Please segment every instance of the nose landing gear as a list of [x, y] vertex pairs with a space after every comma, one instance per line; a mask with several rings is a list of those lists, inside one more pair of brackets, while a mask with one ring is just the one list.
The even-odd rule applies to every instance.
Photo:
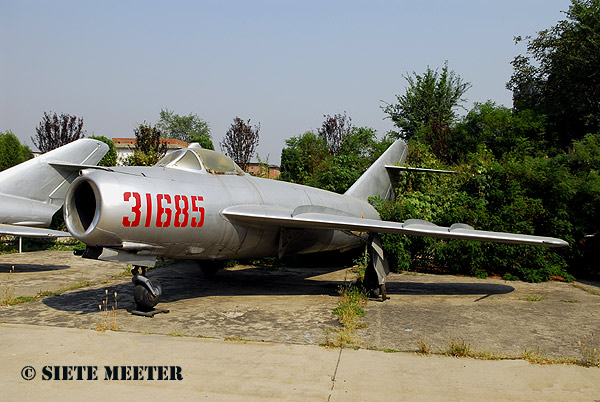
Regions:
[[135, 284], [134, 293], [134, 297], [136, 304], [136, 309], [132, 310], [132, 314], [150, 317], [160, 313], [168, 313], [170, 310], [158, 309], [154, 309], [160, 300], [162, 293], [162, 288], [159, 282], [155, 278], [150, 279], [146, 277], [146, 267], [140, 266], [135, 266], [132, 270], [133, 277], [131, 281]]

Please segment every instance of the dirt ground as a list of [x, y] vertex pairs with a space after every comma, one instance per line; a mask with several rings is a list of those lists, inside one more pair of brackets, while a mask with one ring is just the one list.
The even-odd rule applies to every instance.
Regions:
[[[347, 268], [267, 268], [238, 266], [221, 271], [213, 278], [205, 278], [194, 261], [172, 262], [151, 270], [147, 276], [160, 280], [165, 297], [159, 306], [171, 312], [150, 318], [134, 316], [129, 312], [134, 306], [130, 276], [123, 274], [126, 265], [81, 259], [66, 250], [0, 255], [0, 297], [35, 296], [38, 292], [59, 291], [64, 293], [12, 306], [0, 306], [0, 323], [94, 329], [102, 324], [115, 325], [118, 330], [132, 333], [176, 335], [298, 344], [322, 344], [328, 329], [339, 325], [332, 311], [338, 303], [338, 290], [344, 282], [353, 280], [353, 273]], [[446, 348], [451, 341], [466, 342], [474, 350], [517, 356], [526, 350], [550, 357], [581, 357], [578, 341], [595, 334], [600, 345], [600, 283], [565, 283], [555, 282], [535, 284], [439, 275], [411, 274], [390, 274], [387, 287], [390, 298], [387, 302], [368, 301], [363, 321], [367, 327], [356, 331], [361, 347], [414, 352], [422, 341], [435, 351]], [[100, 310], [104, 300], [107, 304], [109, 313]]]

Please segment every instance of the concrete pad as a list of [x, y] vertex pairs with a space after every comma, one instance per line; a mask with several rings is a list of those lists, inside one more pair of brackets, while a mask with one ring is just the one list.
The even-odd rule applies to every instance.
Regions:
[[69, 251], [39, 251], [33, 252], [0, 255], [0, 287], [4, 294], [10, 292], [14, 297], [25, 296], [34, 296], [39, 292], [54, 292], [64, 288], [85, 282], [100, 283], [111, 276], [123, 272], [125, 264], [112, 263], [94, 260], [85, 260]]
[[[569, 401], [600, 399], [600, 370], [561, 365], [535, 366], [523, 361], [488, 361], [421, 356], [403, 353], [388, 354], [376, 351], [326, 348], [302, 345], [267, 344], [178, 337], [7, 324], [0, 326], [1, 351], [0, 382], [3, 401], [44, 400], [78, 401], [82, 398], [114, 400], [246, 400], [339, 401], [392, 400], [530, 400]], [[165, 381], [152, 380], [124, 381], [106, 380], [104, 365], [171, 365], [180, 367], [182, 379]], [[43, 380], [43, 366], [97, 366], [97, 380], [65, 381]], [[34, 368], [37, 376], [30, 380], [23, 379], [21, 373], [26, 365]]]
[[[144, 392], [145, 399], [164, 399], [175, 390], [178, 399], [259, 400], [321, 400], [426, 399], [599, 400], [600, 369], [561, 365], [537, 366], [521, 361], [481, 361], [378, 351], [326, 349], [314, 345], [324, 343], [326, 330], [339, 327], [332, 312], [338, 302], [338, 288], [354, 278], [349, 268], [283, 268], [238, 266], [224, 270], [211, 279], [204, 277], [194, 261], [169, 262], [147, 274], [161, 281], [165, 294], [160, 306], [172, 311], [152, 318], [131, 316], [133, 286], [129, 276], [120, 276], [126, 265], [82, 259], [64, 251], [0, 255], [0, 296], [10, 289], [17, 296], [34, 296], [40, 290], [59, 290], [88, 280], [92, 285], [22, 304], [0, 307], [0, 332], [3, 341], [0, 383], [17, 394], [25, 389], [19, 372], [28, 364], [39, 370], [45, 365], [180, 365], [186, 374], [185, 380], [175, 383], [103, 382], [69, 384], [44, 381], [26, 383], [35, 399], [71, 399], [100, 392], [116, 400]], [[539, 284], [436, 275], [391, 274], [388, 278], [389, 300], [384, 303], [370, 301], [366, 307], [365, 328], [357, 331], [360, 347], [414, 352], [422, 339], [434, 350], [445, 349], [450, 340], [468, 342], [474, 350], [506, 354], [541, 350], [547, 357], [582, 357], [576, 342], [595, 332], [597, 345], [600, 340], [600, 296], [561, 282]], [[96, 332], [96, 327], [114, 325], [120, 332]], [[582, 285], [598, 292], [599, 284], [592, 283]], [[109, 311], [99, 311], [105, 300]], [[15, 272], [7, 273], [14, 264]]]
[[419, 401], [505, 401], [509, 400], [522, 401], [560, 401], [597, 400], [600, 395], [600, 369], [561, 365], [539, 366], [520, 360], [494, 361], [431, 356], [426, 357], [413, 354], [399, 353], [390, 353], [345, 349], [342, 353], [330, 401], [398, 400]]
[[[465, 342], [475, 350], [515, 356], [527, 351], [555, 358], [582, 358], [578, 341], [584, 341], [584, 336], [596, 335], [596, 343], [600, 349], [600, 295], [589, 293], [568, 283], [558, 282], [535, 283], [513, 282], [496, 279], [482, 279], [441, 275], [415, 274], [389, 274], [388, 279], [388, 288], [391, 298], [384, 303], [369, 303], [365, 320], [368, 327], [357, 332], [366, 345], [403, 351], [415, 351], [422, 340], [434, 351], [445, 350], [452, 341]], [[595, 292], [600, 291], [600, 283], [580, 284]]]
[[[347, 273], [347, 269], [331, 268], [287, 268], [265, 269], [240, 266], [221, 271], [213, 279], [206, 279], [194, 261], [178, 261], [149, 271], [148, 276], [159, 280], [162, 284], [164, 297], [159, 306], [170, 310], [169, 314], [161, 314], [151, 319], [131, 315], [130, 311], [135, 307], [131, 277], [110, 277], [113, 272], [122, 272], [124, 265], [115, 267], [109, 264], [102, 280], [91, 286], [67, 292], [59, 296], [49, 297], [30, 303], [0, 308], [0, 322], [6, 322], [93, 329], [100, 325], [116, 323], [118, 330], [137, 332], [225, 338], [240, 338], [257, 341], [315, 344], [325, 343], [325, 329], [339, 325], [332, 312], [338, 302], [338, 287], [343, 284]], [[91, 266], [69, 265], [81, 277], [90, 278], [103, 270], [95, 264], [103, 263], [91, 260]], [[21, 278], [19, 273], [13, 273], [8, 284], [18, 292], [28, 278]], [[99, 308], [105, 300], [109, 310], [108, 315]], [[62, 261], [72, 262], [67, 251]], [[47, 273], [39, 273], [42, 282]], [[69, 284], [69, 279], [65, 278], [62, 284]], [[89, 261], [78, 258], [77, 263]]]

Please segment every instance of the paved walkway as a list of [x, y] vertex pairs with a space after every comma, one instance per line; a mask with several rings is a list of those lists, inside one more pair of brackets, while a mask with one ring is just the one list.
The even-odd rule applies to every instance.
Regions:
[[[343, 349], [328, 349], [317, 346], [242, 342], [157, 335], [149, 335], [15, 324], [0, 324], [1, 353], [0, 386], [3, 401], [61, 401], [104, 400], [112, 401], [217, 400], [355, 401], [408, 400], [412, 401], [453, 400], [583, 401], [600, 400], [600, 369], [565, 365], [533, 365], [523, 361], [485, 361], [434, 356], [426, 357], [408, 353], [385, 353], [376, 351]], [[105, 367], [121, 365], [179, 366], [182, 380], [139, 380], [121, 381], [105, 379]], [[44, 366], [97, 366], [97, 380], [66, 381], [44, 380]], [[21, 376], [32, 374], [31, 370], [23, 370], [27, 365], [36, 369], [36, 377], [28, 381]]]

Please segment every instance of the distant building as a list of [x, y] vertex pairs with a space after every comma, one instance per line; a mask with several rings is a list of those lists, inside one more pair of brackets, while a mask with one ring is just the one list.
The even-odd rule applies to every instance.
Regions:
[[280, 174], [280, 167], [276, 165], [271, 165], [273, 164], [268, 165], [268, 172], [266, 166], [261, 164], [257, 162], [250, 162], [247, 172], [253, 174], [254, 176], [267, 178], [272, 179], [277, 179]]
[[[117, 154], [117, 165], [123, 165], [124, 160], [128, 157], [133, 154], [133, 150], [135, 146], [136, 138], [112, 138], [116, 148]], [[187, 142], [177, 139], [161, 139], [161, 143], [166, 144], [168, 150], [174, 149], [185, 148], [189, 145]]]

